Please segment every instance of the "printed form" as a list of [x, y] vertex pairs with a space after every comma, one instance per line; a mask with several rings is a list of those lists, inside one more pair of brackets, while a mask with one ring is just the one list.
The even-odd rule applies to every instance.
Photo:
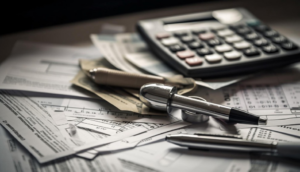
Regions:
[[49, 45], [38, 44], [23, 42], [18, 42], [15, 46], [11, 56], [1, 64], [0, 73], [0, 89], [11, 89], [27, 91], [41, 92], [53, 94], [71, 95], [74, 96], [87, 97], [93, 95], [87, 92], [77, 91], [70, 82], [78, 72], [80, 70], [79, 63], [79, 59], [93, 59], [98, 58], [101, 56], [98, 50], [90, 48], [82, 49]]
[[[284, 125], [299, 124], [300, 122], [300, 65], [299, 63], [291, 67], [280, 70], [270, 72], [267, 74], [260, 76], [217, 90], [212, 90], [205, 88], [199, 88], [193, 96], [196, 95], [202, 97], [208, 101], [228, 106], [239, 108], [268, 119], [268, 126]], [[251, 125], [244, 125], [238, 124], [237, 126], [242, 128]]]
[[110, 137], [104, 137], [101, 139], [91, 139], [87, 141], [79, 143], [78, 140], [68, 140], [69, 137], [67, 132], [70, 126], [63, 129], [53, 121], [52, 115], [45, 110], [42, 106], [22, 92], [16, 91], [0, 91], [0, 107], [2, 114], [0, 118], [2, 126], [5, 128], [41, 163], [50, 161], [90, 149], [102, 145], [117, 141], [146, 131], [145, 127], [138, 126], [129, 128], [118, 133]]

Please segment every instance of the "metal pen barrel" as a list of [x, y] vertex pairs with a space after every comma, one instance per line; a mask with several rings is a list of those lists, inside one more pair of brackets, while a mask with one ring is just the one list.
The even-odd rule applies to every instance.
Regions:
[[184, 96], [179, 95], [177, 94], [173, 94], [175, 95], [171, 98], [170, 105], [172, 107], [190, 111], [195, 112], [202, 113], [200, 114], [212, 116], [216, 118], [220, 118], [222, 119], [229, 120], [229, 116], [231, 108], [229, 107], [224, 106], [208, 102], [197, 99], [192, 98]]
[[159, 110], [166, 110], [169, 114], [172, 110], [172, 108], [176, 108], [181, 109], [187, 111], [194, 112], [198, 113], [202, 115], [206, 115], [227, 120], [234, 123], [241, 123], [259, 125], [265, 125], [268, 120], [260, 118], [260, 117], [237, 108], [225, 106], [193, 98], [185, 96], [178, 95], [175, 87], [163, 85], [164, 84], [158, 84], [152, 83], [154, 84], [147, 84], [142, 86], [140, 90], [140, 100], [144, 103], [149, 107]]
[[187, 136], [183, 135], [172, 135], [170, 136], [166, 136], [166, 141], [167, 141], [174, 144], [185, 147], [201, 149], [206, 149], [227, 150], [243, 151], [247, 152], [277, 152], [277, 142], [253, 142], [240, 139], [230, 138], [223, 138], [204, 136], [197, 136], [191, 135]]

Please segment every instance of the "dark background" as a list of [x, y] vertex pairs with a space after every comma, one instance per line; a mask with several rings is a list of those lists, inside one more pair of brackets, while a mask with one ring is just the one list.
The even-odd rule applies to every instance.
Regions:
[[[109, 16], [154, 9], [183, 5], [207, 1], [213, 1], [211, 0], [66, 0], [62, 1], [58, 0], [42, 0], [38, 1], [28, 0], [18, 0], [16, 1], [12, 1], [1, 3], [0, 8], [0, 14], [1, 12], [0, 21], [1, 21], [0, 34], [1, 35], [22, 31], [56, 25], [74, 22], [91, 19]], [[227, 0], [218, 0], [222, 2]]]

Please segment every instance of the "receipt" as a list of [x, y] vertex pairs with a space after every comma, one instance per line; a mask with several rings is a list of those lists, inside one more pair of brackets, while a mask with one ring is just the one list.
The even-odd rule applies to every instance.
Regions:
[[[83, 142], [70, 144], [75, 138], [71, 140], [65, 139], [69, 137], [67, 131], [70, 127], [63, 124], [63, 119], [59, 118], [55, 118], [56, 121], [53, 120], [51, 115], [39, 104], [32, 99], [21, 92], [15, 91], [0, 91], [0, 101], [1, 99], [0, 108], [2, 113], [0, 124], [7, 129], [40, 163], [47, 162], [83, 151], [88, 149], [120, 140], [146, 131], [145, 127], [138, 127], [122, 132], [110, 137], [102, 137], [102, 139], [87, 139], [88, 143], [84, 138]], [[82, 131], [78, 131], [79, 135]]]
[[71, 117], [86, 118], [103, 120], [122, 121], [134, 122], [138, 123], [140, 122], [143, 123], [149, 123], [166, 124], [179, 119], [177, 119], [168, 115], [160, 116], [142, 115], [135, 113], [128, 112], [124, 112], [119, 110], [115, 110], [103, 109], [103, 110], [95, 112], [96, 111], [90, 112], [89, 110], [85, 110], [81, 112], [76, 112], [68, 111], [70, 112], [65, 112], [65, 115]]
[[[185, 122], [179, 121], [165, 125], [149, 124], [140, 124], [146, 128], [147, 128], [147, 132], [134, 136], [126, 138], [117, 142], [112, 143], [106, 146], [101, 146], [94, 149], [83, 154], [79, 154], [79, 156], [84, 157], [90, 159], [92, 159], [100, 153], [105, 153], [113, 151], [121, 150], [126, 149], [133, 148], [139, 144], [150, 142], [152, 140], [158, 140], [162, 138], [170, 131], [185, 127], [191, 124]], [[179, 131], [173, 131], [176, 132], [184, 132], [181, 130]], [[150, 139], [147, 142], [146, 139]], [[154, 138], [152, 138], [156, 136], [158, 137]]]
[[28, 98], [22, 96], [20, 92], [12, 91], [1, 91], [0, 98], [1, 101], [0, 106], [1, 112], [0, 123], [41, 163], [47, 162], [52, 160], [73, 154], [74, 152], [72, 149], [61, 135], [59, 130], [55, 126], [48, 115], [42, 108], [38, 106], [32, 101]]
[[122, 171], [122, 165], [115, 155], [105, 155], [99, 156], [91, 161], [88, 161], [84, 159], [75, 157], [70, 157], [63, 159], [57, 160], [53, 162], [41, 165], [33, 158], [27, 150], [23, 149], [23, 147], [12, 137], [0, 126], [0, 149], [1, 155], [0, 160], [0, 171], [7, 172], [18, 172], [22, 171], [27, 172], [64, 172], [68, 171], [77, 172], [81, 172], [86, 171], [84, 172], [95, 171], [96, 168], [100, 171], [113, 172]]

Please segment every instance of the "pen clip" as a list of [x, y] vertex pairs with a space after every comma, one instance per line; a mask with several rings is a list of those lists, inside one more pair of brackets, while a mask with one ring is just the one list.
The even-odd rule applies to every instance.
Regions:
[[220, 134], [210, 133], [201, 132], [197, 133], [194, 133], [194, 135], [201, 136], [206, 136], [221, 137], [230, 138], [239, 139], [243, 139], [242, 136], [238, 135], [230, 134]]

